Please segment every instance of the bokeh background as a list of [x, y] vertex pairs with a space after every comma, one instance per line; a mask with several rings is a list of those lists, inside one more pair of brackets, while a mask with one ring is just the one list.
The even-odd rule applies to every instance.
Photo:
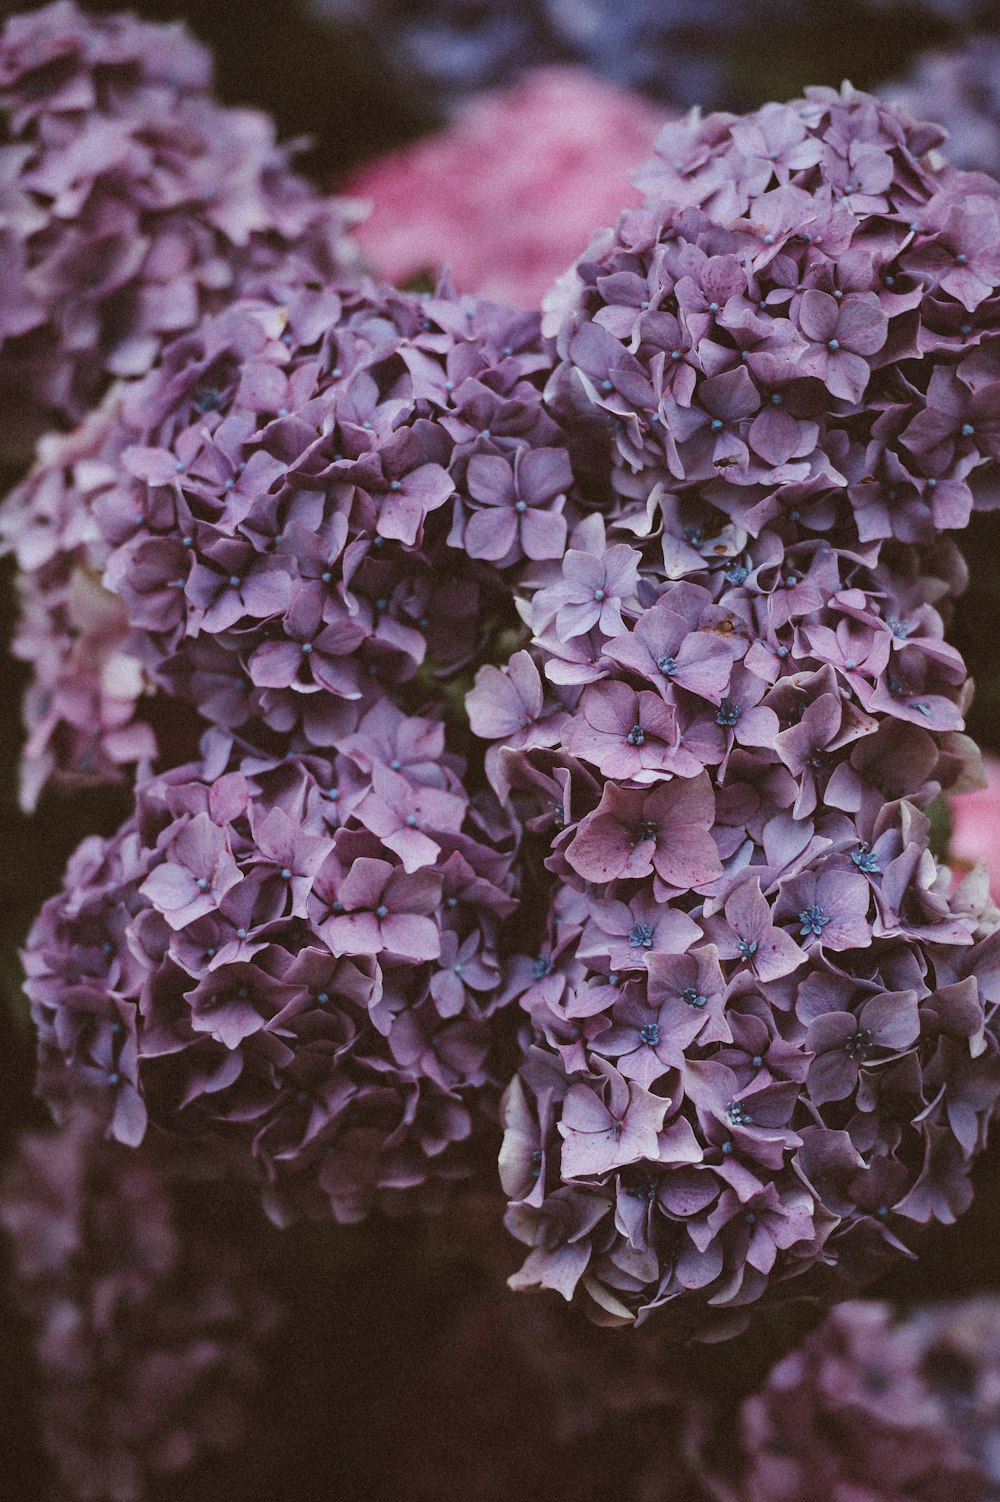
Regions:
[[[865, 0], [654, 0], [606, 5], [585, 0], [432, 4], [347, 0], [141, 0], [131, 8], [151, 20], [183, 19], [215, 51], [220, 97], [269, 110], [284, 137], [309, 137], [302, 166], [320, 184], [336, 188], [384, 153], [435, 133], [476, 89], [509, 85], [524, 68], [553, 61], [590, 65], [667, 109], [699, 102], [736, 111], [797, 95], [807, 83], [838, 84], [846, 77], [865, 89], [914, 75], [935, 89], [933, 68], [921, 55], [964, 46], [970, 36], [996, 37], [995, 84], [980, 80], [970, 95], [993, 126], [993, 145], [1000, 163], [1000, 5], [940, 1], [900, 6]], [[363, 1232], [310, 1226], [278, 1234], [215, 1187], [192, 1192], [189, 1210], [239, 1240], [292, 1312], [268, 1349], [265, 1390], [251, 1440], [238, 1454], [163, 1488], [171, 1502], [409, 1498], [476, 1497], [619, 1495], [635, 1451], [634, 1420], [589, 1455], [588, 1489], [549, 1462], [554, 1413], [528, 1356], [513, 1366], [484, 1332], [478, 1310], [490, 1294], [486, 1275], [468, 1260], [440, 1254], [441, 1234], [387, 1221]], [[64, 860], [86, 832], [111, 833], [128, 811], [124, 790], [46, 797], [30, 819], [18, 810], [16, 780], [23, 671], [5, 654], [0, 664], [0, 985], [7, 1016], [0, 1038], [0, 1157], [6, 1157], [16, 1130], [43, 1117], [31, 1099], [32, 1047], [19, 987], [17, 949], [33, 913], [57, 884]], [[986, 749], [1000, 754], [1000, 519], [978, 515], [962, 540], [971, 574], [951, 631], [978, 684], [969, 729]], [[1000, 1288], [995, 1248], [1000, 1224], [995, 1162], [982, 1162], [975, 1207], [956, 1228], [930, 1237], [922, 1261], [892, 1274], [891, 1294], [904, 1300]], [[0, 1309], [0, 1502], [54, 1498], [38, 1443], [30, 1349], [5, 1297]], [[420, 1401], [459, 1329], [479, 1399], [438, 1386], [434, 1402]], [[726, 1361], [706, 1352], [690, 1360], [692, 1381], [718, 1384]], [[14, 602], [8, 561], [0, 580], [2, 631], [9, 638]], [[738, 1357], [764, 1371], [770, 1354], [760, 1347]], [[500, 1453], [508, 1470], [484, 1482]], [[3, 3], [0, 18], [34, 7]], [[98, 15], [121, 7], [91, 2]]]

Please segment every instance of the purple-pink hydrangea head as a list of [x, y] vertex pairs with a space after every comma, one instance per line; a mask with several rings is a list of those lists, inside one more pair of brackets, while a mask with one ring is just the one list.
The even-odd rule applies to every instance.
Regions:
[[[535, 635], [505, 669], [483, 668], [467, 700], [472, 730], [492, 738], [486, 765], [497, 789], [525, 821], [527, 877], [548, 893], [547, 922], [537, 924], [537, 951], [510, 966], [507, 994], [525, 1011], [522, 1064], [508, 1094], [501, 1176], [511, 1202], [507, 1225], [531, 1249], [514, 1287], [549, 1286], [608, 1321], [642, 1320], [663, 1304], [681, 1329], [738, 1326], [756, 1301], [863, 1283], [927, 1221], [951, 1222], [970, 1202], [969, 1170], [1000, 1092], [1000, 1057], [990, 1025], [998, 998], [996, 918], [980, 872], [949, 897], [949, 876], [930, 855], [927, 805], [957, 778], [975, 775], [975, 756], [960, 727], [967, 686], [961, 658], [944, 644], [932, 561], [911, 556], [912, 573], [824, 546], [807, 588], [729, 576], [729, 558], [693, 546], [665, 566], [669, 536], [651, 545], [610, 541], [635, 532], [647, 512], [636, 502], [613, 523], [592, 515], [576, 525], [564, 561], [522, 585], [521, 611]], [[903, 632], [901, 617], [919, 601], [921, 628]], [[592, 586], [593, 610], [583, 612], [583, 580]]]
[[[79, 778], [81, 758], [98, 777], [138, 755], [145, 714], [123, 720], [117, 705], [88, 714], [89, 740], [78, 729], [77, 700], [60, 685], [110, 677], [163, 688], [195, 704], [205, 719], [258, 735], [295, 733], [308, 745], [329, 746], [352, 725], [351, 705], [385, 693], [408, 699], [492, 652], [492, 638], [515, 623], [509, 600], [509, 573], [562, 556], [572, 475], [560, 427], [544, 410], [540, 388], [551, 367], [533, 314], [452, 297], [419, 298], [368, 285], [277, 290], [266, 298], [240, 302], [171, 345], [148, 379], [121, 390], [81, 437], [54, 445], [8, 503], [3, 531], [26, 571], [26, 617], [16, 647], [36, 671], [28, 708], [33, 747], [24, 778], [29, 797], [48, 775], [63, 783]], [[63, 599], [82, 574], [108, 588], [107, 613], [120, 623], [113, 649], [119, 674], [106, 671], [110, 652], [70, 618]]]
[[17, 562], [16, 584], [20, 608], [12, 642], [12, 653], [30, 666], [31, 678], [22, 708], [27, 738], [20, 757], [21, 804], [30, 812], [47, 786], [69, 790], [88, 783], [121, 781], [128, 770], [150, 763], [159, 749], [146, 713], [155, 686], [130, 644], [130, 629], [124, 602], [105, 588], [102, 579], [107, 550], [92, 514], [91, 499], [115, 482], [122, 443], [118, 414], [121, 393], [109, 393], [109, 398], [69, 435], [50, 434], [40, 441], [35, 468], [0, 509], [0, 535]]
[[468, 1173], [487, 1123], [480, 1104], [496, 1092], [492, 1015], [502, 1001], [501, 930], [514, 908], [516, 832], [484, 795], [471, 801], [463, 787], [461, 759], [446, 749], [443, 724], [405, 715], [385, 702], [369, 710], [339, 751], [314, 758], [230, 754], [225, 737], [209, 747], [207, 762], [178, 769], [139, 786], [135, 815], [112, 840], [86, 840], [71, 861], [65, 891], [45, 906], [27, 943], [26, 966], [40, 1049], [39, 1089], [60, 1114], [84, 1096], [118, 1142], [137, 1146], [150, 1131], [192, 1138], [260, 1175], [269, 1212], [280, 1221], [305, 1212], [358, 1220], [374, 1205], [423, 1202], [442, 1181]]
[[[965, 525], [974, 494], [989, 504], [993, 467], [988, 371], [997, 311], [986, 224], [997, 203], [986, 186], [978, 225], [966, 210], [968, 183], [924, 159], [937, 137], [863, 96], [817, 89], [797, 106], [667, 126], [644, 178], [649, 201], [599, 238], [577, 269], [577, 291], [548, 310], [563, 363], [547, 388], [569, 431], [603, 412], [611, 448], [612, 504], [573, 520], [565, 554], [518, 581], [518, 608], [532, 641], [504, 670], [483, 669], [467, 701], [472, 729], [490, 739], [488, 774], [525, 821], [527, 873], [549, 896], [534, 955], [512, 966], [509, 990], [527, 1015], [519, 1076], [509, 1092], [502, 1177], [511, 1202], [507, 1225], [531, 1250], [513, 1286], [550, 1286], [607, 1321], [641, 1320], [664, 1304], [680, 1329], [735, 1328], [762, 1297], [831, 1296], [868, 1278], [927, 1221], [951, 1222], [970, 1202], [969, 1171], [1000, 1089], [996, 1038], [996, 916], [980, 872], [953, 895], [930, 850], [927, 809], [940, 792], [980, 776], [963, 720], [971, 689], [962, 657], [945, 641], [949, 599], [965, 582], [960, 557], [938, 528]], [[967, 497], [954, 513], [895, 503], [919, 493]]]
[[354, 706], [383, 693], [399, 695], [481, 658], [490, 630], [512, 623], [504, 572], [524, 562], [561, 557], [567, 528], [563, 513], [572, 477], [557, 424], [544, 412], [538, 381], [550, 368], [538, 336], [538, 316], [449, 297], [420, 298], [366, 285], [237, 304], [167, 350], [161, 365], [125, 398], [124, 419], [134, 440], [123, 449], [118, 480], [90, 503], [108, 553], [104, 579], [121, 599], [147, 669], [171, 690], [193, 700], [206, 718], [234, 727], [258, 721], [280, 735], [299, 734], [311, 745], [329, 747], [351, 726]]
[[352, 214], [345, 204], [321, 198], [290, 169], [290, 151], [276, 144], [272, 123], [255, 110], [223, 108], [213, 101], [211, 58], [183, 27], [149, 23], [130, 15], [89, 18], [69, 0], [8, 20], [0, 37], [0, 173], [3, 177], [5, 274], [0, 311], [0, 379], [4, 400], [3, 449], [10, 457], [23, 458], [39, 430], [79, 420], [111, 379], [145, 372], [167, 341], [265, 276], [327, 278], [356, 263], [347, 232]]
[[654, 156], [636, 175], [646, 201], [600, 234], [551, 299], [545, 329], [556, 336], [562, 363], [551, 388], [557, 401], [603, 422], [613, 460], [613, 484], [623, 497], [647, 500], [655, 517], [688, 501], [700, 504], [716, 541], [735, 542], [746, 566], [759, 566], [761, 527], [770, 522], [786, 538], [820, 547], [834, 528], [867, 547], [885, 538], [921, 543], [967, 523], [973, 505], [995, 505], [1000, 385], [993, 338], [999, 282], [1000, 191], [989, 178], [958, 173], [930, 153], [944, 134], [846, 86], [841, 92], [818, 87], [790, 105], [769, 104], [745, 117], [714, 115], [665, 124]]

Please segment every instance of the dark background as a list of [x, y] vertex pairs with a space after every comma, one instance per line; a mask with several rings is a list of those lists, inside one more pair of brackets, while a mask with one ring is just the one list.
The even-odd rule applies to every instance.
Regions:
[[[315, 1226], [277, 1234], [236, 1201], [224, 1202], [214, 1193], [190, 1206], [249, 1244], [292, 1314], [270, 1350], [265, 1398], [250, 1441], [238, 1455], [162, 1489], [163, 1502], [334, 1502], [334, 1498], [417, 1499], [434, 1495], [412, 1471], [405, 1444], [395, 1453], [413, 1384], [485, 1281], [474, 1264], [425, 1256], [421, 1229], [388, 1222], [353, 1232]], [[356, 164], [434, 127], [441, 115], [434, 98], [407, 69], [390, 67], [371, 41], [310, 19], [287, 0], [142, 0], [132, 8], [149, 19], [184, 19], [216, 53], [219, 91], [226, 102], [258, 105], [275, 115], [282, 136], [308, 135], [314, 142], [302, 164], [319, 182], [334, 185]], [[0, 1034], [0, 1153], [5, 1155], [17, 1129], [42, 1117], [30, 1098], [31, 1040], [19, 995], [16, 949], [35, 910], [56, 885], [67, 854], [85, 833], [113, 830], [127, 810], [127, 795], [107, 791], [48, 798], [30, 821], [16, 807], [16, 765], [21, 734], [17, 706], [24, 679], [19, 666], [0, 657], [0, 994], [11, 1015]], [[726, 57], [732, 109], [797, 94], [806, 83], [837, 84], [846, 76], [861, 88], [904, 73], [914, 52], [955, 36], [943, 22], [902, 8], [874, 13], [846, 1], [801, 0], [802, 22], [759, 27]], [[981, 1162], [976, 1206], [958, 1227], [932, 1235], [920, 1263], [896, 1271], [886, 1292], [899, 1297], [935, 1297], [999, 1285], [995, 1250], [1000, 1223], [996, 1164]], [[965, 538], [973, 579], [951, 632], [981, 684], [971, 727], [982, 743], [1000, 749], [1000, 670], [996, 659], [1000, 612], [1000, 523], [979, 516]], [[29, 1349], [13, 1317], [0, 1306], [0, 1502], [56, 1502], [37, 1448]], [[476, 1456], [477, 1442], [525, 1453], [545, 1443], [544, 1425], [518, 1372], [487, 1363], [481, 1377], [497, 1401], [489, 1426], [468, 1430], [454, 1409], [437, 1414], [441, 1426], [425, 1442], [455, 1462], [448, 1494], [463, 1502], [468, 1478], [490, 1464], [488, 1449]], [[774, 1355], [758, 1341], [755, 1349], [698, 1354], [689, 1364], [693, 1377], [715, 1382], [737, 1369], [743, 1382]], [[9, 569], [0, 576], [0, 625], [7, 635], [15, 607]], [[580, 1493], [575, 1478], [544, 1477], [548, 1502]], [[515, 1469], [530, 1491], [543, 1480], [527, 1461]], [[36, 6], [0, 4], [0, 19]], [[87, 8], [105, 14], [121, 7], [97, 2]]]

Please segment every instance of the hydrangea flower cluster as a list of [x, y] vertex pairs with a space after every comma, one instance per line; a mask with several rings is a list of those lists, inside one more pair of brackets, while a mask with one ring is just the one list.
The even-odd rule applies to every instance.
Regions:
[[25, 1135], [5, 1181], [0, 1220], [10, 1240], [16, 1286], [25, 1317], [35, 1331], [45, 1436], [61, 1495], [83, 1502], [141, 1502], [155, 1483], [174, 1477], [204, 1457], [236, 1447], [246, 1432], [250, 1405], [261, 1376], [260, 1350], [277, 1323], [278, 1309], [233, 1248], [218, 1244], [204, 1228], [181, 1236], [171, 1182], [144, 1157], [103, 1141], [98, 1126], [84, 1115], [58, 1134]]
[[523, 68], [553, 62], [575, 62], [626, 86], [639, 88], [670, 104], [718, 103], [726, 83], [725, 49], [739, 44], [762, 22], [772, 23], [794, 7], [786, 0], [672, 0], [667, 6], [654, 0], [508, 0], [503, 4], [463, 0], [311, 0], [314, 11], [341, 24], [361, 25], [383, 50], [387, 46], [402, 74], [417, 73], [449, 98], [508, 81]]
[[267, 758], [231, 750], [224, 737], [209, 737], [205, 760], [140, 784], [135, 815], [112, 840], [87, 839], [69, 863], [65, 891], [45, 905], [30, 937], [26, 965], [40, 1052], [39, 1089], [62, 1116], [83, 1097], [120, 1143], [136, 1146], [148, 1125], [207, 1145], [217, 1161], [260, 1172], [268, 1211], [282, 1223], [304, 1212], [357, 1221], [372, 1207], [428, 1201], [436, 1184], [469, 1171], [479, 1099], [494, 1082], [489, 1019], [502, 998], [498, 932], [513, 910], [514, 834], [495, 808], [463, 791], [461, 759], [446, 749], [442, 722], [405, 714], [384, 700], [367, 709], [333, 754]]
[[612, 502], [575, 525], [564, 557], [522, 581], [520, 606], [533, 642], [504, 669], [484, 667], [468, 700], [472, 730], [492, 742], [485, 764], [501, 797], [512, 798], [538, 840], [550, 921], [510, 984], [529, 1020], [524, 1061], [509, 1094], [502, 1168], [512, 1233], [532, 1249], [513, 1287], [550, 1286], [608, 1321], [629, 1321], [665, 1304], [678, 1324], [737, 1326], [753, 1302], [863, 1278], [919, 1224], [953, 1220], [970, 1201], [969, 1169], [1000, 1091], [1000, 1057], [989, 1024], [998, 1001], [996, 918], [981, 870], [954, 895], [929, 850], [926, 808], [939, 792], [975, 776], [973, 748], [961, 733], [970, 684], [937, 608], [962, 579], [955, 552], [938, 531], [962, 525], [992, 480], [997, 316], [996, 191], [970, 196], [964, 178], [933, 170], [922, 155], [938, 137], [863, 96], [815, 89], [797, 106], [667, 125], [643, 178], [649, 201], [598, 238], [548, 312], [563, 360], [548, 389], [568, 422], [591, 422], [612, 448]]
[[[512, 614], [503, 572], [529, 560], [558, 558], [566, 541], [564, 507], [573, 476], [560, 427], [543, 409], [540, 387], [551, 367], [539, 339], [539, 314], [442, 295], [424, 298], [361, 284], [281, 291], [273, 297], [238, 302], [171, 345], [154, 371], [123, 394], [117, 414], [96, 421], [79, 440], [65, 440], [8, 501], [8, 528], [29, 564], [56, 543], [58, 558], [38, 571], [46, 608], [27, 614], [17, 649], [37, 666], [24, 790], [29, 802], [50, 774], [102, 773], [148, 754], [147, 730], [133, 719], [137, 698], [153, 681], [194, 703], [206, 720], [232, 728], [252, 723], [326, 747], [356, 724], [357, 708], [389, 693], [417, 705], [428, 684], [478, 658]], [[103, 559], [104, 578], [122, 610], [79, 628], [81, 564], [67, 574], [65, 539], [72, 525], [84, 530], [89, 559]], [[76, 670], [81, 658], [94, 664], [81, 686]]]
[[39, 442], [36, 467], [0, 508], [0, 536], [16, 557], [20, 611], [11, 645], [12, 654], [28, 663], [31, 675], [22, 710], [27, 736], [20, 760], [20, 802], [30, 813], [47, 785], [66, 790], [85, 784], [119, 782], [129, 770], [149, 764], [159, 748], [146, 713], [154, 687], [129, 645], [130, 628], [124, 603], [102, 585], [103, 564], [107, 551], [91, 511], [91, 498], [117, 480], [119, 392], [115, 392], [71, 434], [49, 434]]
[[400, 285], [437, 269], [443, 259], [458, 289], [536, 307], [552, 282], [583, 251], [595, 226], [616, 215], [629, 196], [629, 171], [647, 155], [662, 119], [662, 113], [642, 97], [600, 80], [583, 69], [553, 66], [534, 70], [513, 87], [471, 100], [446, 131], [365, 165], [347, 184], [352, 197], [373, 202], [373, 212], [356, 233], [359, 244], [384, 276]]
[[211, 58], [182, 28], [152, 25], [129, 16], [89, 19], [68, 0], [8, 21], [0, 36], [0, 159], [5, 177], [5, 277], [0, 297], [0, 389], [3, 395], [0, 451], [23, 460], [37, 431], [86, 419], [82, 427], [62, 440], [51, 434], [43, 440], [30, 480], [6, 502], [0, 528], [4, 550], [17, 554], [21, 615], [13, 647], [34, 669], [25, 711], [29, 736], [22, 768], [22, 802], [31, 809], [45, 783], [113, 780], [151, 756], [153, 735], [134, 707], [150, 686], [124, 649], [127, 627], [122, 607], [99, 587], [107, 552], [90, 513], [91, 492], [105, 484], [121, 449], [110, 442], [115, 394], [101, 413], [89, 411], [109, 383], [144, 374], [167, 343], [246, 289], [321, 281], [356, 266], [357, 254], [346, 233], [358, 211], [344, 201], [321, 198], [290, 170], [290, 149], [275, 145], [272, 122], [256, 111], [221, 108], [211, 97]]
[[806, 1496], [819, 1502], [906, 1500], [936, 1502], [945, 1495], [983, 1499], [996, 1493], [995, 1437], [1000, 1329], [995, 1301], [973, 1299], [963, 1306], [945, 1306], [898, 1322], [886, 1304], [847, 1303], [834, 1310], [823, 1326], [773, 1369], [762, 1389], [744, 1402], [742, 1416], [743, 1475], [734, 1486], [721, 1485], [717, 1494], [741, 1502], [799, 1502]]
[[[86, 1100], [122, 1144], [179, 1134], [262, 1180], [275, 1219], [428, 1205], [477, 1163], [522, 1026], [500, 1163], [511, 1231], [531, 1249], [514, 1287], [552, 1287], [608, 1323], [630, 1323], [667, 1304], [677, 1328], [731, 1332], [762, 1297], [834, 1296], [907, 1247], [912, 1228], [959, 1215], [1000, 1088], [998, 915], [978, 870], [952, 895], [929, 849], [929, 803], [976, 781], [976, 753], [963, 734], [968, 674], [943, 634], [963, 565], [943, 530], [960, 527], [996, 490], [1000, 188], [935, 164], [940, 134], [845, 88], [756, 113], [668, 123], [639, 181], [646, 200], [597, 237], [540, 316], [494, 303], [323, 279], [297, 255], [157, 349], [151, 370], [113, 394], [85, 432], [54, 447], [11, 504], [12, 530], [52, 584], [35, 639], [58, 638], [39, 708], [38, 764], [109, 767], [149, 756], [138, 699], [152, 685], [210, 723], [197, 758], [138, 785], [135, 816], [111, 839], [85, 841], [32, 932], [26, 960], [46, 1098], [64, 1115]], [[122, 609], [103, 624], [79, 598], [96, 565]], [[79, 664], [87, 708], [60, 699]]]
[[714, 116], [667, 123], [658, 139], [656, 154], [637, 175], [647, 203], [623, 215], [615, 232], [601, 232], [549, 308], [547, 328], [559, 336], [561, 393], [614, 429], [615, 486], [625, 498], [647, 500], [658, 483], [680, 509], [678, 530], [698, 527], [698, 499], [734, 528], [724, 541], [752, 572], [764, 566], [759, 537], [779, 535], [788, 554], [800, 536], [826, 542], [845, 519], [856, 547], [882, 542], [931, 543], [941, 530], [966, 526], [973, 507], [996, 504], [996, 291], [1000, 283], [1000, 191], [992, 181], [934, 167], [927, 154], [944, 135], [844, 86], [844, 92], [812, 88], [798, 105], [768, 105], [748, 117]]
[[0, 156], [4, 185], [4, 278], [0, 309], [0, 388], [3, 394], [2, 449], [23, 458], [26, 437], [82, 418], [112, 378], [136, 376], [148, 369], [165, 342], [264, 277], [308, 274], [326, 279], [353, 262], [345, 204], [321, 198], [290, 170], [290, 149], [276, 146], [273, 123], [261, 112], [222, 108], [213, 101], [211, 56], [180, 26], [154, 25], [124, 14], [95, 21], [69, 0], [8, 20], [0, 37]]
[[123, 482], [94, 497], [92, 511], [109, 549], [105, 579], [122, 600], [147, 667], [172, 691], [192, 700], [206, 719], [230, 728], [260, 723], [281, 736], [299, 734], [309, 746], [331, 747], [355, 728], [358, 709], [388, 696], [418, 702], [435, 681], [482, 657], [512, 616], [504, 573], [525, 561], [561, 557], [568, 528], [563, 512], [573, 476], [560, 429], [543, 408], [539, 386], [550, 366], [538, 336], [538, 315], [450, 296], [420, 297], [363, 284], [234, 305], [167, 349], [159, 366], [125, 398], [125, 426], [142, 437], [120, 453]]
[[947, 130], [946, 156], [959, 168], [986, 172], [996, 176], [1000, 170], [1000, 87], [997, 80], [1000, 67], [1000, 38], [984, 33], [971, 38], [957, 49], [920, 54], [904, 80], [887, 84], [880, 92], [918, 117], [930, 116]]

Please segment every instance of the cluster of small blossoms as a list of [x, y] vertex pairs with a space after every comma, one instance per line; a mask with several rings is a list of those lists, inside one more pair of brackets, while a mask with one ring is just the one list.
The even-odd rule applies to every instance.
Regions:
[[316, 1213], [357, 1221], [372, 1207], [428, 1202], [423, 1186], [469, 1172], [482, 1099], [496, 1096], [490, 1018], [501, 998], [500, 928], [513, 910], [514, 833], [489, 798], [464, 792], [462, 760], [446, 749], [442, 722], [404, 713], [384, 699], [354, 711], [354, 729], [320, 757], [242, 753], [226, 737], [208, 736], [204, 760], [139, 784], [135, 814], [111, 840], [86, 839], [69, 863], [64, 891], [45, 905], [29, 937], [25, 969], [40, 1048], [39, 1089], [62, 1118], [84, 1097], [118, 1142], [137, 1146], [151, 1126], [206, 1145], [217, 1162], [260, 1173], [268, 1212], [278, 1221]]
[[220, 1246], [203, 1227], [180, 1234], [178, 1207], [170, 1181], [144, 1157], [105, 1142], [95, 1123], [84, 1115], [59, 1134], [40, 1133], [23, 1137], [5, 1181], [0, 1220], [9, 1239], [16, 1295], [36, 1338], [42, 1425], [60, 1496], [83, 1502], [142, 1502], [157, 1481], [171, 1480], [208, 1455], [236, 1448], [247, 1431], [250, 1406], [261, 1377], [261, 1348], [277, 1323], [278, 1309], [233, 1248]]
[[765, 106], [753, 114], [668, 122], [659, 135], [656, 154], [636, 175], [647, 201], [597, 237], [551, 301], [546, 319], [563, 359], [552, 394], [604, 423], [614, 439], [614, 485], [624, 499], [649, 503], [652, 519], [667, 506], [680, 549], [694, 531], [719, 561], [723, 546], [749, 575], [772, 572], [801, 549], [805, 579], [840, 541], [874, 559], [881, 540], [927, 544], [942, 530], [966, 526], [974, 505], [996, 504], [1000, 409], [1000, 188], [989, 179], [934, 166], [927, 155], [944, 134], [845, 86], [841, 92], [811, 88], [799, 103]]
[[637, 88], [668, 104], [721, 103], [727, 86], [726, 49], [738, 48], [756, 28], [794, 14], [794, 0], [670, 0], [514, 0], [485, 4], [477, 0], [309, 0], [316, 13], [341, 24], [360, 25], [382, 51], [387, 50], [402, 76], [419, 75], [425, 92], [437, 88], [447, 101], [484, 87], [506, 83], [526, 67], [555, 62], [573, 62], [624, 85]]
[[884, 85], [879, 92], [919, 117], [927, 116], [939, 122], [949, 136], [943, 150], [950, 161], [959, 168], [986, 172], [996, 176], [1000, 171], [1000, 37], [984, 34], [972, 37], [954, 50], [928, 52], [918, 56], [905, 79]]
[[[353, 704], [388, 693], [412, 702], [435, 679], [479, 658], [511, 612], [504, 572], [522, 563], [561, 557], [568, 529], [563, 510], [573, 478], [560, 427], [543, 409], [540, 387], [551, 368], [538, 334], [539, 316], [491, 303], [409, 295], [363, 283], [353, 287], [283, 289], [272, 298], [240, 301], [169, 346], [153, 373], [126, 389], [113, 413], [77, 442], [66, 440], [8, 502], [8, 534], [16, 534], [26, 563], [55, 552], [34, 574], [47, 608], [26, 615], [16, 650], [38, 666], [29, 711], [34, 734], [23, 776], [29, 800], [55, 768], [64, 780], [146, 755], [145, 731], [131, 716], [138, 694], [153, 682], [194, 703], [208, 721], [233, 727], [254, 723], [328, 747], [349, 727]], [[98, 557], [120, 609], [110, 632], [84, 630], [67, 617]], [[81, 656], [91, 660], [88, 703], [97, 715], [75, 733], [83, 687], [72, 669]], [[85, 568], [62, 543], [72, 525], [85, 531]], [[100, 690], [109, 676], [126, 690], [107, 713]]]
[[849, 1496], [855, 1502], [937, 1502], [944, 1496], [962, 1496], [982, 1502], [997, 1495], [996, 1435], [1000, 1352], [1000, 1315], [994, 1300], [973, 1300], [896, 1320], [887, 1305], [855, 1302], [840, 1305], [802, 1346], [774, 1367], [762, 1389], [742, 1404], [742, 1473], [737, 1481], [717, 1481], [712, 1494], [733, 1502], [840, 1502]]
[[261, 112], [220, 107], [212, 98], [212, 58], [182, 27], [151, 24], [128, 15], [89, 18], [70, 0], [8, 20], [0, 36], [0, 161], [5, 207], [2, 235], [5, 273], [0, 301], [0, 386], [3, 396], [2, 450], [20, 459], [37, 432], [81, 419], [113, 378], [139, 375], [149, 368], [164, 343], [268, 274], [329, 277], [353, 262], [345, 204], [321, 198], [290, 170], [290, 150], [275, 143], [273, 123]]
[[107, 552], [91, 511], [91, 497], [116, 481], [115, 457], [119, 396], [113, 394], [70, 435], [48, 435], [39, 442], [36, 469], [8, 499], [0, 515], [0, 534], [15, 554], [18, 568], [15, 580], [20, 609], [10, 650], [30, 666], [31, 676], [22, 709], [27, 735], [20, 760], [20, 799], [25, 810], [32, 811], [46, 786], [70, 787], [119, 781], [127, 770], [151, 761], [158, 749], [152, 729], [142, 716], [152, 686], [134, 653], [129, 651], [129, 622], [123, 602], [102, 586], [103, 562]]
[[149, 674], [175, 694], [191, 700], [206, 719], [231, 729], [251, 725], [328, 748], [354, 729], [358, 706], [387, 696], [412, 705], [437, 681], [479, 660], [513, 617], [504, 575], [516, 565], [560, 558], [568, 532], [564, 508], [573, 477], [561, 430], [544, 410], [539, 385], [550, 367], [538, 335], [538, 316], [489, 303], [410, 295], [363, 284], [335, 290], [303, 290], [280, 301], [239, 302], [166, 350], [159, 366], [125, 396], [122, 429], [139, 438], [120, 453], [116, 477], [90, 504], [108, 552], [104, 579], [124, 605], [138, 652]]
[[[0, 36], [0, 170], [5, 182], [4, 281], [0, 296], [0, 452], [22, 460], [40, 429], [63, 427], [84, 417], [112, 381], [142, 375], [167, 343], [242, 292], [264, 283], [300, 286], [352, 268], [357, 258], [345, 231], [354, 213], [345, 202], [320, 199], [289, 167], [290, 151], [275, 145], [271, 123], [256, 111], [224, 109], [211, 99], [211, 57], [182, 28], [153, 25], [125, 15], [95, 21], [63, 0], [7, 22]], [[122, 650], [127, 631], [121, 606], [99, 588], [107, 551], [89, 512], [91, 493], [105, 484], [122, 445], [111, 441], [113, 394], [108, 409], [61, 442], [51, 435], [41, 444], [33, 475], [5, 505], [0, 527], [3, 549], [17, 555], [21, 615], [13, 648], [34, 670], [25, 710], [29, 738], [22, 769], [22, 800], [30, 809], [45, 783], [110, 780], [147, 759], [155, 747], [149, 726], [136, 722], [135, 703], [148, 686], [137, 663]]]
[[608, 434], [615, 498], [574, 526], [564, 558], [522, 579], [520, 608], [533, 642], [504, 669], [484, 668], [467, 703], [495, 786], [548, 848], [534, 877], [548, 893], [548, 929], [509, 984], [528, 1016], [523, 1063], [509, 1093], [502, 1171], [511, 1231], [532, 1249], [513, 1286], [551, 1286], [609, 1321], [630, 1320], [666, 1303], [679, 1326], [738, 1325], [754, 1301], [862, 1279], [920, 1223], [953, 1220], [970, 1202], [969, 1170], [1000, 1090], [1000, 1056], [988, 1025], [998, 1000], [996, 917], [981, 870], [953, 895], [929, 850], [928, 803], [976, 773], [962, 718], [970, 687], [961, 657], [945, 643], [941, 607], [963, 580], [956, 549], [936, 531], [963, 524], [993, 465], [991, 360], [995, 360], [997, 197], [959, 197], [959, 179], [933, 173], [919, 153], [937, 137], [863, 96], [817, 89], [801, 105], [666, 127], [644, 179], [654, 197], [599, 239], [550, 310], [564, 363], [549, 387], [560, 407]]

